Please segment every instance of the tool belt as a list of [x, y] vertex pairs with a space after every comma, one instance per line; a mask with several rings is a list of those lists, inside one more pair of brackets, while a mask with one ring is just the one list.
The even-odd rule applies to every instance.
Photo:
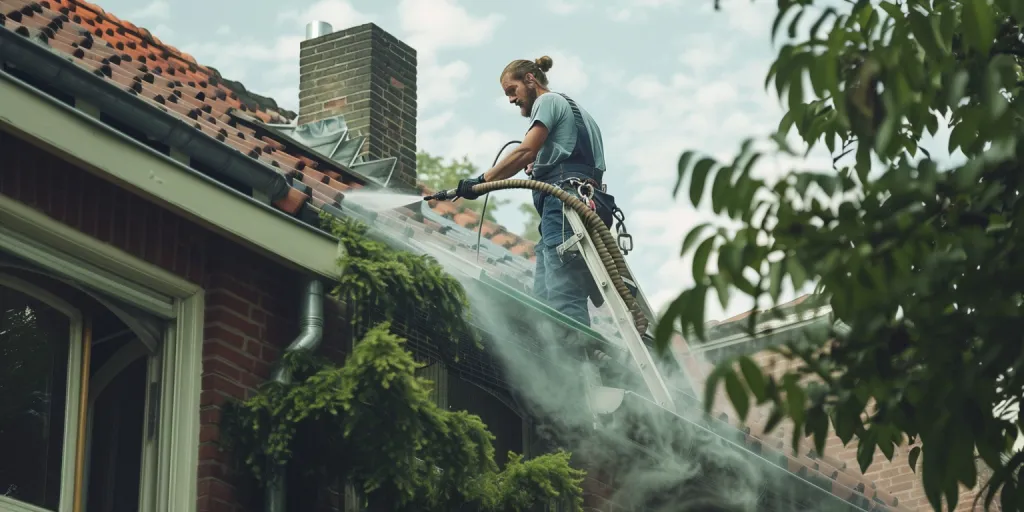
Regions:
[[612, 229], [614, 222], [617, 233], [617, 242], [623, 255], [627, 255], [633, 248], [632, 237], [627, 231], [624, 221], [624, 214], [615, 202], [615, 197], [607, 192], [607, 186], [592, 178], [585, 178], [571, 177], [557, 183], [556, 186], [575, 195], [597, 214], [607, 228]]

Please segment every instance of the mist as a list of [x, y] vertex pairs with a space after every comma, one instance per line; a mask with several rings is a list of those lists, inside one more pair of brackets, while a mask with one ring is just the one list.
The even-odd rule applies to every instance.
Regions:
[[[505, 378], [526, 413], [538, 423], [537, 430], [548, 448], [564, 448], [585, 468], [600, 468], [610, 477], [592, 475], [616, 489], [608, 499], [629, 510], [658, 512], [693, 511], [745, 512], [759, 510], [801, 511], [860, 510], [779, 467], [742, 445], [743, 433], [737, 429], [724, 429], [705, 414], [698, 398], [678, 390], [691, 389], [678, 362], [659, 360], [663, 378], [673, 392], [677, 414], [662, 409], [651, 401], [631, 359], [624, 350], [556, 325], [538, 311], [537, 318], [522, 318], [524, 307], [510, 307], [510, 299], [500, 297], [478, 281], [483, 269], [470, 260], [472, 251], [454, 252], [451, 247], [441, 247], [433, 237], [408, 236], [404, 223], [383, 213], [371, 223], [371, 230], [401, 248], [430, 255], [464, 284], [471, 307], [470, 323], [488, 334], [484, 350], [499, 362]], [[620, 406], [609, 415], [595, 416], [587, 404], [586, 371], [598, 370], [604, 385], [628, 390]], [[609, 356], [596, 364], [598, 350]]]

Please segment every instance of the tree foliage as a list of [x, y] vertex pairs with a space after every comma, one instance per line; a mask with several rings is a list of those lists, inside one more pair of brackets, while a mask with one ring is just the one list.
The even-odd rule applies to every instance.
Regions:
[[[753, 404], [771, 405], [774, 425], [785, 416], [795, 421], [794, 441], [811, 435], [820, 454], [830, 425], [845, 444], [856, 437], [862, 471], [872, 464], [876, 447], [891, 461], [895, 447], [906, 439], [911, 445], [909, 464], [920, 471], [928, 501], [938, 510], [943, 499], [955, 509], [960, 484], [972, 488], [983, 484], [986, 505], [997, 498], [1006, 511], [1024, 507], [1024, 485], [1016, 479], [1024, 454], [1010, 451], [1024, 416], [996, 417], [994, 407], [1019, 403], [1024, 391], [1024, 346], [1020, 340], [1024, 283], [1022, 175], [1022, 74], [1024, 2], [1014, 0], [900, 1], [854, 1], [818, 7], [813, 0], [780, 0], [771, 35], [787, 32], [791, 41], [781, 46], [764, 83], [789, 107], [773, 138], [779, 151], [801, 157], [785, 140], [794, 129], [810, 151], [822, 143], [834, 157], [833, 169], [797, 170], [772, 183], [751, 171], [762, 154], [747, 140], [733, 162], [720, 162], [691, 150], [681, 154], [676, 189], [740, 226], [736, 229], [701, 224], [686, 235], [681, 250], [693, 253], [694, 286], [683, 291], [661, 318], [703, 339], [704, 300], [712, 289], [725, 307], [733, 290], [777, 303], [785, 281], [798, 291], [812, 284], [831, 308], [840, 328], [777, 349], [782, 355], [802, 361], [801, 368], [777, 380], [765, 375], [746, 357], [719, 367], [707, 381], [709, 394], [722, 382], [741, 416]], [[919, 144], [939, 131], [941, 122], [951, 127], [947, 149], [962, 161], [935, 158]], [[979, 483], [976, 458], [994, 470], [991, 480]], [[671, 330], [659, 330], [659, 342], [663, 348]], [[706, 269], [715, 253], [716, 272]]]
[[[255, 478], [266, 483], [266, 470], [294, 460], [325, 485], [340, 480], [354, 483], [376, 506], [394, 510], [470, 510], [482, 512], [522, 511], [551, 500], [563, 501], [581, 511], [583, 471], [571, 468], [567, 452], [548, 454], [525, 461], [512, 452], [505, 468], [499, 471], [494, 459], [493, 436], [477, 415], [442, 409], [431, 399], [431, 382], [415, 374], [421, 366], [404, 347], [405, 340], [391, 332], [389, 320], [367, 329], [342, 366], [303, 352], [286, 353], [280, 362], [294, 375], [291, 383], [266, 382], [249, 400], [230, 403], [223, 425], [226, 444], [240, 462]], [[324, 218], [348, 252], [339, 262], [345, 271], [333, 294], [346, 303], [355, 323], [363, 309], [373, 304], [389, 318], [397, 317], [404, 307], [426, 307], [430, 319], [426, 334], [434, 342], [449, 343], [468, 333], [465, 294], [460, 284], [429, 256], [400, 252], [367, 237], [367, 227], [359, 222]]]
[[540, 215], [533, 204], [527, 203], [522, 203], [519, 207], [520, 212], [526, 216], [525, 228], [522, 237], [533, 242], [540, 242], [540, 234], [538, 230], [540, 222]]
[[[417, 179], [432, 190], [437, 190], [453, 188], [462, 179], [478, 176], [483, 172], [465, 156], [458, 160], [452, 159], [446, 164], [441, 157], [431, 155], [423, 150], [417, 153]], [[534, 242], [539, 241], [539, 234], [537, 230], [540, 217], [532, 203], [519, 203], [518, 210], [526, 216], [525, 227], [521, 236], [526, 239]], [[495, 213], [498, 209], [511, 203], [510, 199], [489, 195], [484, 219], [491, 222], [497, 223]], [[473, 200], [459, 199], [457, 207], [471, 210], [479, 214], [483, 210], [484, 198]]]
[[[431, 155], [423, 150], [417, 153], [417, 179], [432, 190], [438, 190], [454, 188], [460, 180], [478, 176], [483, 172], [465, 156], [460, 159], [450, 159], [446, 164], [442, 157]], [[509, 199], [498, 197], [491, 195], [487, 201], [487, 210], [484, 215], [485, 220], [492, 222], [497, 222], [494, 215], [497, 210], [511, 203]], [[458, 203], [460, 207], [479, 213], [483, 210], [484, 198], [473, 200], [460, 199]]]

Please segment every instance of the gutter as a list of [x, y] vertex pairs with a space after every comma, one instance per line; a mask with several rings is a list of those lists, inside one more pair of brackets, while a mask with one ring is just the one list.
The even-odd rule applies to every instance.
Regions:
[[[317, 349], [323, 340], [324, 312], [323, 302], [324, 296], [324, 284], [314, 276], [305, 281], [299, 320], [300, 332], [290, 345], [285, 349], [284, 353], [292, 353], [298, 351], [307, 351], [311, 352]], [[265, 497], [265, 511], [270, 512], [286, 512], [287, 491], [286, 482], [286, 466], [280, 466], [269, 469], [271, 477], [268, 481]], [[292, 377], [290, 372], [280, 361], [270, 380], [283, 384], [291, 383]]]
[[0, 59], [67, 94], [86, 100], [103, 112], [141, 131], [149, 137], [184, 153], [229, 178], [250, 186], [274, 202], [286, 196], [289, 187], [284, 176], [272, 168], [210, 137], [144, 99], [127, 93], [111, 82], [92, 73], [40, 43], [9, 30], [0, 29]]

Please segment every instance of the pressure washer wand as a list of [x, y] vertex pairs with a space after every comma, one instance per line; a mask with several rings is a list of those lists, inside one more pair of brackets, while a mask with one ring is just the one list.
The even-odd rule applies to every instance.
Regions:
[[449, 200], [453, 200], [460, 196], [457, 195], [457, 189], [452, 189], [447, 191], [443, 190], [439, 191], [432, 195], [423, 198], [424, 201], [437, 200], [444, 201]]

